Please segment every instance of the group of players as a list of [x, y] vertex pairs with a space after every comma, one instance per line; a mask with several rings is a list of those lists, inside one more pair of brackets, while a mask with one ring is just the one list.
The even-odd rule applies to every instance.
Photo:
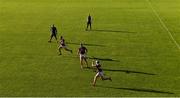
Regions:
[[[96, 60], [94, 61], [93, 59], [92, 63], [92, 67], [95, 68], [96, 68], [97, 71], [95, 72], [97, 72], [95, 76], [94, 75], [93, 86], [97, 85], [96, 84], [97, 78], [100, 77], [101, 77], [102, 80], [108, 80], [112, 81], [111, 77], [105, 77], [103, 73], [103, 71], [101, 67], [101, 65], [99, 61], [100, 60]], [[80, 48], [79, 46], [77, 54], [79, 55], [81, 68], [82, 70], [84, 67], [84, 62], [86, 63], [86, 67], [89, 68], [91, 67], [88, 66], [87, 55], [86, 57], [88, 50], [81, 42], [80, 44]], [[71, 49], [67, 48], [65, 41], [66, 40], [62, 37], [64, 36], [61, 36], [59, 42], [59, 48], [58, 46], [59, 55], [63, 55], [62, 54], [61, 50], [63, 49], [70, 52], [70, 53], [74, 53], [73, 52]], [[47, 42], [51, 42], [51, 41], [53, 37], [56, 39], [56, 40], [58, 44], [57, 33], [57, 29], [54, 25], [54, 23], [51, 28], [51, 33], [50, 40]], [[89, 15], [87, 19], [87, 25], [86, 30], [88, 30], [89, 26], [91, 31], [91, 28], [92, 18], [90, 14]]]

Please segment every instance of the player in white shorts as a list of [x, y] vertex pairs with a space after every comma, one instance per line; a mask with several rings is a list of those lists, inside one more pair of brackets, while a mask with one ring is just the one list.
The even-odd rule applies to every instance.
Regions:
[[102, 80], [108, 80], [112, 81], [111, 77], [105, 77], [103, 72], [101, 68], [101, 66], [98, 60], [96, 60], [95, 65], [93, 60], [92, 62], [92, 67], [96, 67], [97, 71], [96, 75], [94, 76], [93, 85], [94, 87], [96, 83], [98, 77], [101, 77]]
[[80, 47], [78, 50], [78, 54], [80, 58], [80, 63], [82, 70], [83, 68], [83, 62], [84, 60], [87, 66], [88, 69], [88, 64], [86, 55], [88, 51], [86, 47], [85, 48], [81, 42]]
[[67, 51], [71, 52], [72, 54], [72, 50], [71, 50], [66, 47], [65, 41], [62, 35], [60, 38], [60, 45], [58, 49], [60, 54], [58, 55], [62, 55], [61, 50], [64, 49]]

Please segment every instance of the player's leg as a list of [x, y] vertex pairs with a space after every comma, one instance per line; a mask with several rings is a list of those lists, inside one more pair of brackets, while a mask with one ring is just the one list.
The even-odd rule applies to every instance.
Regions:
[[53, 37], [53, 34], [51, 34], [50, 39], [48, 42], [52, 42], [51, 41]]
[[58, 47], [59, 53], [59, 55], [62, 55], [61, 51], [62, 47], [60, 46]]
[[85, 56], [83, 58], [86, 63], [87, 68], [88, 68], [88, 64], [87, 59]]
[[102, 80], [108, 80], [112, 81], [111, 77], [105, 77], [103, 72], [100, 72], [99, 74]]
[[89, 24], [90, 26], [90, 31], [92, 29], [91, 25], [91, 21]]
[[96, 84], [97, 79], [99, 76], [99, 72], [94, 76], [93, 85], [94, 87]]
[[67, 48], [68, 47], [64, 47], [65, 50], [71, 52], [72, 54], [72, 50]]
[[54, 36], [58, 44], [57, 35], [58, 34], [54, 34]]
[[83, 69], [83, 61], [81, 53], [80, 55], [80, 61], [81, 69]]
[[101, 76], [101, 79], [104, 80], [108, 80], [112, 81], [111, 77], [109, 77]]

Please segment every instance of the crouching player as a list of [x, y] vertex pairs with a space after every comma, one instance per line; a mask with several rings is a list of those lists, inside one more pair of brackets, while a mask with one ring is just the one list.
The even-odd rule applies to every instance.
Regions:
[[[108, 80], [112, 81], [111, 77], [105, 77], [103, 72], [101, 68], [100, 62], [98, 60], [94, 61], [96, 62], [92, 61], [92, 67], [96, 67], [97, 71], [96, 75], [94, 76], [93, 85], [94, 87], [96, 83], [98, 77], [101, 77], [102, 80]], [[94, 63], [95, 63], [95, 64], [94, 65]]]
[[72, 50], [68, 49], [65, 44], [65, 41], [62, 35], [60, 38], [60, 45], [58, 49], [60, 54], [58, 55], [62, 55], [61, 50], [64, 49], [67, 51], [71, 52], [72, 54]]
[[85, 61], [88, 69], [88, 64], [86, 55], [88, 51], [86, 47], [85, 48], [81, 42], [80, 47], [78, 50], [78, 54], [80, 58], [80, 61], [81, 69], [83, 69], [83, 61]]

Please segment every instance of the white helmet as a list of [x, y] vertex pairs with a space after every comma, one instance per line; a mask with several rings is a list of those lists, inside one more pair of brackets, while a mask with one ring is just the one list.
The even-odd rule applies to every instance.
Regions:
[[100, 63], [97, 59], [96, 62], [96, 64], [99, 64]]

